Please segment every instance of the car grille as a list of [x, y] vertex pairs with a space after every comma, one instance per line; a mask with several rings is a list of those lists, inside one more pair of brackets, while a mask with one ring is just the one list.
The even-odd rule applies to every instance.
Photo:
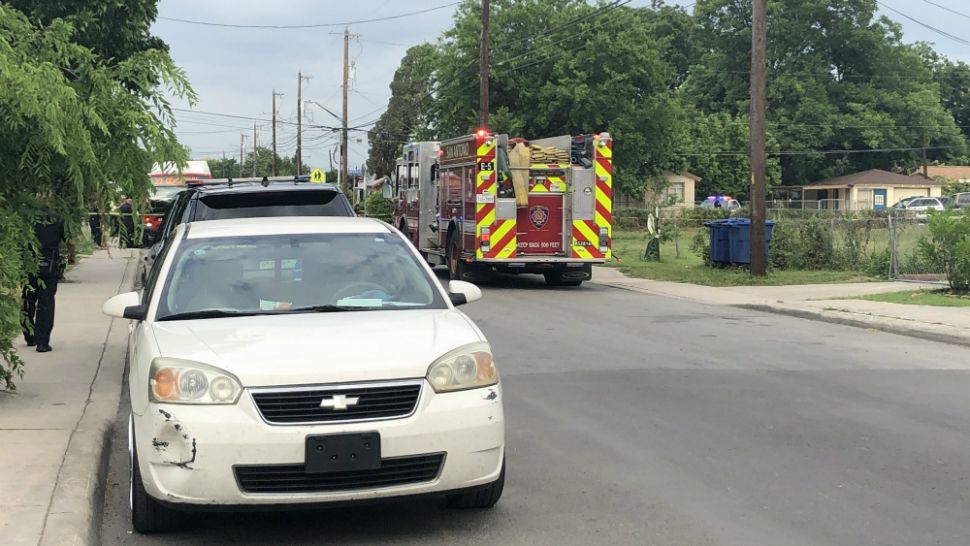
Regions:
[[[252, 389], [252, 397], [258, 409], [266, 421], [273, 424], [288, 424], [404, 418], [413, 412], [420, 396], [422, 381], [416, 381], [298, 387], [271, 389]], [[347, 403], [345, 408], [321, 407], [321, 401], [331, 402], [335, 400], [341, 400]]]
[[235, 466], [235, 473], [241, 489], [248, 493], [307, 493], [340, 491], [398, 486], [433, 481], [439, 474], [445, 454], [436, 454], [387, 459], [382, 460], [380, 468], [371, 470], [336, 472], [321, 474], [306, 474], [304, 464], [284, 465]]

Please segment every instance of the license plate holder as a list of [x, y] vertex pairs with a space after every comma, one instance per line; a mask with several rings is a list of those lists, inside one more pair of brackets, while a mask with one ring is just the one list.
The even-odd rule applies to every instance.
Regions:
[[305, 470], [306, 474], [319, 474], [323, 473], [378, 469], [381, 465], [381, 440], [378, 432], [306, 436]]

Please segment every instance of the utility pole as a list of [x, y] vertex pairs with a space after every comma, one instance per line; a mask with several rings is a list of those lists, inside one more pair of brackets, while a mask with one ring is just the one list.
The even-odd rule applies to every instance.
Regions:
[[767, 79], [766, 53], [767, 41], [767, 0], [753, 0], [752, 29], [751, 84], [750, 161], [752, 172], [751, 203], [751, 252], [750, 271], [753, 276], [766, 276], [767, 262], [765, 241], [766, 157], [766, 101]]
[[342, 105], [342, 128], [340, 150], [340, 178], [341, 188], [345, 195], [349, 193], [348, 173], [348, 94], [350, 69], [349, 62], [349, 44], [350, 36], [349, 29], [345, 29], [344, 35], [343, 68]]
[[253, 154], [254, 158], [253, 169], [253, 177], [257, 177], [257, 157], [258, 151], [256, 122], [254, 120], [253, 131]]
[[929, 179], [928, 172], [928, 163], [927, 154], [928, 140], [924, 135], [922, 146], [922, 162], [923, 174], [924, 178]]
[[274, 87], [272, 97], [272, 176], [278, 176], [277, 167], [277, 139], [276, 134], [277, 124], [276, 120], [277, 116], [276, 97], [284, 95], [281, 93], [277, 93]]
[[308, 81], [312, 77], [303, 77], [301, 70], [298, 74], [297, 108], [297, 136], [296, 159], [296, 174], [301, 176], [302, 164], [302, 84], [304, 80]]
[[243, 176], [244, 152], [244, 140], [249, 137], [244, 133], [240, 133], [240, 151], [239, 156], [240, 154], [239, 167], [239, 177], [242, 178]]
[[488, 129], [489, 108], [489, 15], [490, 9], [489, 4], [489, 0], [482, 0], [481, 26], [480, 65], [480, 127]]

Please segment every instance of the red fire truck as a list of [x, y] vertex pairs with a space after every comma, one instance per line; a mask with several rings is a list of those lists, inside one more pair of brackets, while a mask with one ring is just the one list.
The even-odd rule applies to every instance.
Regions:
[[[612, 139], [608, 133], [528, 140], [483, 131], [442, 142], [416, 142], [405, 145], [392, 179], [395, 200], [394, 225], [407, 235], [431, 265], [447, 265], [451, 279], [474, 278], [478, 272], [534, 273], [543, 275], [550, 286], [576, 286], [591, 278], [593, 265], [611, 258], [612, 216]], [[531, 157], [543, 162], [509, 162], [511, 146], [523, 145], [534, 151]], [[513, 184], [513, 170], [519, 170], [518, 184]]]

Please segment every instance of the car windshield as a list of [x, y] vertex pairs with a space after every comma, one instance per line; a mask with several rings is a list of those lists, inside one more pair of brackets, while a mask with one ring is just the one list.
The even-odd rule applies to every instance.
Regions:
[[209, 220], [260, 217], [299, 216], [352, 216], [353, 212], [346, 204], [346, 200], [337, 198], [342, 195], [335, 191], [297, 190], [299, 191], [265, 191], [211, 194], [200, 197], [194, 220]]
[[156, 320], [172, 320], [245, 315], [398, 309], [447, 308], [440, 293], [405, 241], [393, 234], [351, 234], [341, 233], [206, 238], [182, 242], [172, 260], [156, 315]]

